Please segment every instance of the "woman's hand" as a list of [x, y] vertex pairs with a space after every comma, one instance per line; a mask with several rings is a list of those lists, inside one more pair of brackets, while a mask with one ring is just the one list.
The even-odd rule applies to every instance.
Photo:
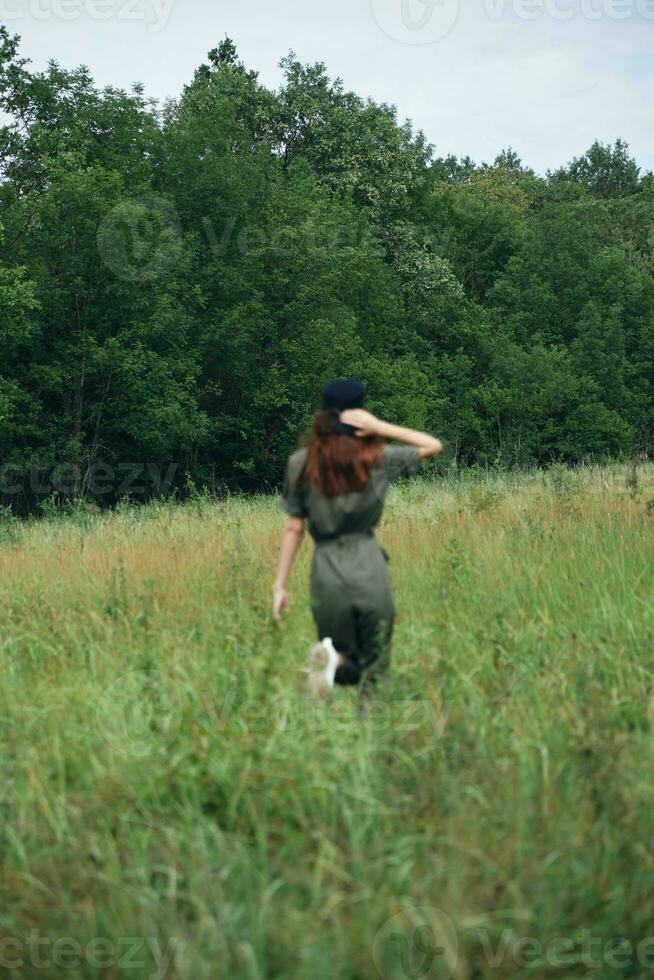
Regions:
[[282, 613], [290, 613], [290, 601], [286, 586], [291, 569], [305, 533], [305, 524], [304, 519], [290, 516], [287, 520], [283, 533], [277, 572], [274, 582], [273, 591], [273, 603], [272, 610], [274, 621], [278, 626], [282, 626]]
[[286, 613], [290, 612], [290, 601], [288, 591], [284, 588], [278, 586], [274, 586], [273, 591], [273, 619], [278, 626], [282, 626], [282, 612]]
[[362, 409], [353, 409], [342, 412], [340, 418], [341, 422], [356, 429], [358, 437], [368, 437], [382, 434], [384, 424], [371, 413]]

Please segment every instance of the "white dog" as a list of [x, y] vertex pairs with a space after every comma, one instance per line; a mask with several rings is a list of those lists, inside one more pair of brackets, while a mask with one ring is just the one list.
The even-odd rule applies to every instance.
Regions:
[[335, 684], [335, 676], [340, 663], [340, 658], [331, 638], [326, 638], [316, 645], [311, 650], [309, 666], [306, 670], [307, 676], [307, 686], [312, 695], [326, 699]]

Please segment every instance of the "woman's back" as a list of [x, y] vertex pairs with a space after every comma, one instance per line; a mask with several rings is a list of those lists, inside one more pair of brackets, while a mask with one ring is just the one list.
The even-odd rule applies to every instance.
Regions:
[[416, 472], [420, 459], [419, 450], [411, 446], [390, 445], [385, 447], [372, 469], [369, 484], [362, 490], [329, 497], [313, 488], [305, 476], [308, 451], [303, 448], [289, 458], [284, 485], [282, 503], [284, 509], [291, 517], [307, 518], [310, 532], [317, 542], [331, 540], [349, 534], [371, 535], [381, 519], [389, 484], [403, 476], [409, 476]]

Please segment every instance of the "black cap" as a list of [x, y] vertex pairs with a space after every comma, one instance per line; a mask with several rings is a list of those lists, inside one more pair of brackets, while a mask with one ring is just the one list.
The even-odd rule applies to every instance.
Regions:
[[322, 393], [322, 409], [331, 411], [334, 416], [334, 428], [337, 433], [355, 436], [357, 429], [340, 421], [340, 412], [363, 407], [366, 395], [366, 389], [361, 383], [353, 379], [342, 378], [333, 380], [324, 387]]
[[333, 380], [324, 387], [322, 392], [323, 406], [324, 410], [333, 409], [339, 411], [362, 408], [366, 397], [366, 389], [361, 383], [353, 379], [343, 378]]

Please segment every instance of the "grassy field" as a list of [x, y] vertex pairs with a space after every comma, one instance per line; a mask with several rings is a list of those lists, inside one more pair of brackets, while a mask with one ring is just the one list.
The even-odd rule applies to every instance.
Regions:
[[313, 635], [307, 592], [310, 547], [305, 547], [292, 581], [293, 613], [282, 633], [271, 626], [269, 598], [282, 518], [273, 498], [163, 504], [102, 515], [79, 511], [22, 526], [5, 517], [0, 526], [1, 753], [0, 976], [24, 977], [332, 980], [501, 977], [654, 976], [654, 704], [653, 693], [654, 469], [642, 467], [636, 480], [624, 469], [554, 470], [531, 476], [476, 475], [408, 485], [392, 495], [380, 536], [391, 557], [399, 611], [391, 679], [364, 722], [357, 718], [355, 693], [341, 690], [330, 707], [305, 700], [299, 673]]

